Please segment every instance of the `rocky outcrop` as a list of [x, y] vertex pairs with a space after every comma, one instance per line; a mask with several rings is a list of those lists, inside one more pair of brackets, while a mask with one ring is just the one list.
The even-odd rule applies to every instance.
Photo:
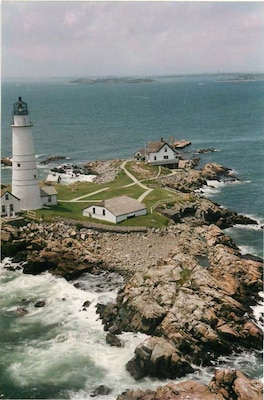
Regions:
[[12, 166], [12, 161], [11, 159], [6, 157], [2, 157], [1, 160], [1, 164], [5, 166]]
[[[98, 310], [105, 328], [109, 345], [123, 345], [116, 336], [123, 331], [140, 331], [151, 336], [136, 348], [133, 359], [128, 362], [127, 368], [136, 379], [146, 376], [155, 376], [166, 378], [182, 376], [191, 371], [194, 365], [210, 365], [221, 355], [248, 350], [258, 350], [262, 348], [262, 333], [250, 308], [258, 303], [258, 291], [262, 290], [262, 260], [249, 256], [242, 256], [233, 240], [219, 229], [240, 221], [238, 214], [223, 209], [215, 203], [191, 193], [186, 201], [179, 202], [169, 209], [165, 208], [162, 211], [171, 217], [171, 224], [165, 229], [145, 229], [141, 231], [104, 232], [100, 229], [74, 225], [61, 221], [50, 223], [30, 223], [16, 228], [4, 224], [2, 236], [2, 256], [14, 257], [14, 261], [26, 261], [23, 267], [25, 273], [37, 274], [47, 270], [66, 279], [73, 279], [87, 271], [99, 273], [104, 269], [118, 271], [125, 277], [125, 286], [120, 290], [115, 304], [98, 305]], [[178, 190], [179, 186], [189, 192], [201, 185], [205, 180], [200, 171], [178, 171], [173, 175], [162, 179]]]
[[65, 225], [61, 223], [46, 224], [30, 223], [22, 227], [18, 228], [7, 225], [3, 228], [2, 241], [2, 257], [13, 257], [14, 262], [27, 261], [23, 266], [24, 273], [34, 274], [38, 274], [48, 270], [56, 275], [65, 277], [67, 279], [72, 279], [77, 277], [83, 273], [91, 270], [95, 267], [99, 267], [102, 263], [100, 257], [96, 257], [97, 248], [92, 236], [84, 233], [83, 235], [74, 227]]
[[196, 381], [186, 381], [178, 383], [168, 383], [167, 385], [158, 387], [156, 391], [148, 390], [144, 391], [140, 390], [128, 390], [117, 397], [117, 400], [163, 400], [167, 399], [172, 400], [249, 400], [262, 400], [263, 396], [263, 384], [259, 381], [251, 380], [238, 370], [216, 370], [215, 375], [209, 384], [206, 385]]
[[91, 392], [90, 396], [93, 397], [102, 396], [106, 396], [110, 394], [111, 393], [111, 389], [104, 385], [102, 385], [98, 386], [93, 392]]
[[110, 160], [108, 161], [93, 161], [89, 162], [84, 165], [84, 170], [86, 174], [88, 174], [97, 175], [97, 176], [94, 181], [94, 182], [101, 183], [105, 183], [113, 181], [118, 173], [120, 172], [119, 160]]
[[178, 170], [173, 174], [166, 176], [162, 176], [159, 180], [163, 186], [167, 186], [182, 192], [191, 192], [195, 190], [201, 189], [203, 186], [207, 186], [207, 180], [227, 181], [239, 180], [233, 175], [232, 171], [228, 168], [215, 163], [208, 163], [201, 169], [186, 169]]
[[216, 163], [208, 163], [202, 168], [201, 172], [202, 176], [209, 180], [239, 180], [234, 175], [231, 169]]
[[40, 160], [40, 164], [46, 165], [52, 163], [52, 162], [63, 161], [68, 159], [70, 159], [65, 156], [57, 155], [55, 156], [50, 156], [47, 158], [41, 161]]
[[[157, 265], [136, 273], [130, 279], [123, 290], [118, 295], [116, 304], [108, 305], [99, 310], [106, 329], [110, 330], [113, 325], [118, 326], [120, 330], [140, 331], [149, 335], [163, 338], [171, 350], [170, 357], [165, 354], [169, 353], [163, 345], [164, 355], [160, 352], [158, 362], [164, 357], [163, 365], [170, 362], [174, 353], [188, 364], [209, 365], [220, 355], [251, 349], [262, 349], [262, 332], [255, 320], [250, 306], [255, 305], [258, 294], [262, 287], [262, 262], [258, 260], [245, 259], [233, 245], [232, 241], [217, 226], [213, 225], [208, 227], [196, 227], [180, 230], [178, 225], [177, 243], [166, 259], [160, 261]], [[159, 374], [159, 366], [153, 366], [152, 350], [141, 352], [136, 349], [134, 358], [129, 365], [129, 369], [135, 376]], [[147, 348], [143, 343], [143, 349]]]
[[160, 176], [159, 181], [163, 186], [172, 188], [184, 193], [188, 193], [201, 188], [203, 186], [207, 185], [207, 181], [205, 177], [203, 177], [200, 170], [188, 169], [177, 170], [174, 174], [166, 176]]
[[[92, 228], [78, 227], [62, 221], [54, 223], [29, 223], [19, 228], [13, 227], [7, 224], [2, 227], [2, 257], [13, 257], [13, 262], [28, 261], [23, 267], [26, 273], [38, 274], [47, 270], [54, 274], [70, 279], [78, 277], [82, 272], [91, 271], [95, 268], [114, 269], [126, 275], [132, 275], [136, 270], [140, 270], [150, 265], [155, 265], [160, 258], [165, 257], [175, 244], [175, 235], [170, 228], [151, 230], [146, 229], [134, 230], [104, 231], [101, 226]], [[155, 246], [158, 241], [160, 246]]]
[[122, 343], [120, 339], [117, 336], [110, 332], [108, 332], [106, 336], [106, 343], [110, 345], [110, 346], [121, 347], [122, 347]]
[[187, 201], [175, 203], [172, 207], [168, 208], [164, 205], [159, 208], [162, 213], [176, 222], [186, 222], [190, 223], [192, 219], [193, 224], [199, 225], [206, 224], [215, 224], [223, 229], [233, 226], [237, 224], [245, 225], [252, 224], [258, 225], [257, 221], [243, 215], [240, 215], [236, 212], [222, 207], [218, 204], [205, 198], [201, 197], [198, 195], [193, 195], [191, 201]]

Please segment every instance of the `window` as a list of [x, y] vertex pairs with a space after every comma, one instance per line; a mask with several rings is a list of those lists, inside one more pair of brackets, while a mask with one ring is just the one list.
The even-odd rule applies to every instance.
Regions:
[[165, 146], [164, 151], [167, 152], [167, 147], [166, 148]]
[[104, 217], [105, 215], [105, 209], [102, 210]]
[[51, 196], [49, 194], [48, 199], [48, 203], [51, 203]]
[[156, 155], [155, 157], [154, 155], [154, 161], [158, 160], [157, 159]]
[[92, 210], [93, 214], [95, 214], [95, 208], [94, 206]]
[[6, 208], [5, 205], [2, 205], [2, 213], [5, 213], [6, 212]]
[[5, 200], [9, 200], [9, 196], [7, 192], [5, 195]]
[[34, 178], [36, 179], [36, 174], [34, 174]]
[[17, 167], [20, 167], [22, 165], [19, 163], [18, 162]]
[[10, 211], [13, 212], [14, 211], [14, 207], [13, 204], [10, 204]]
[[165, 154], [164, 159], [168, 159], [168, 155], [166, 155]]

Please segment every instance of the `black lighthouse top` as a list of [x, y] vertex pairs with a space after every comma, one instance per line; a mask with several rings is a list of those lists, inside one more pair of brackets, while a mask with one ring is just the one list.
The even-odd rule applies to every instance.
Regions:
[[28, 115], [27, 104], [28, 103], [23, 102], [21, 97], [20, 96], [18, 100], [15, 104], [14, 102], [14, 110], [13, 114], [16, 115]]

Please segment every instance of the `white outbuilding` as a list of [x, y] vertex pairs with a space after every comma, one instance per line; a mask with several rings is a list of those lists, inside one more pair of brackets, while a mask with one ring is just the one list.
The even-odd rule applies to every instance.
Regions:
[[44, 185], [42, 186], [40, 186], [40, 190], [42, 203], [43, 206], [48, 206], [57, 205], [57, 192], [53, 185]]
[[146, 215], [147, 211], [145, 205], [134, 199], [128, 196], [123, 195], [123, 196], [116, 197], [111, 199], [105, 200], [99, 203], [96, 203], [83, 210], [83, 216], [85, 216], [97, 219], [114, 223], [118, 223], [129, 218]]

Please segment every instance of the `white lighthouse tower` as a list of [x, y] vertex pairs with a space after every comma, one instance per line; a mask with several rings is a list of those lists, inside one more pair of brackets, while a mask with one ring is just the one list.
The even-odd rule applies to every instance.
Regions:
[[33, 124], [30, 122], [28, 113], [27, 104], [19, 97], [18, 101], [14, 104], [12, 128], [12, 194], [20, 199], [20, 206], [22, 210], [33, 210], [42, 208], [41, 195], [37, 174], [37, 170], [36, 161], [33, 142], [32, 129]]

